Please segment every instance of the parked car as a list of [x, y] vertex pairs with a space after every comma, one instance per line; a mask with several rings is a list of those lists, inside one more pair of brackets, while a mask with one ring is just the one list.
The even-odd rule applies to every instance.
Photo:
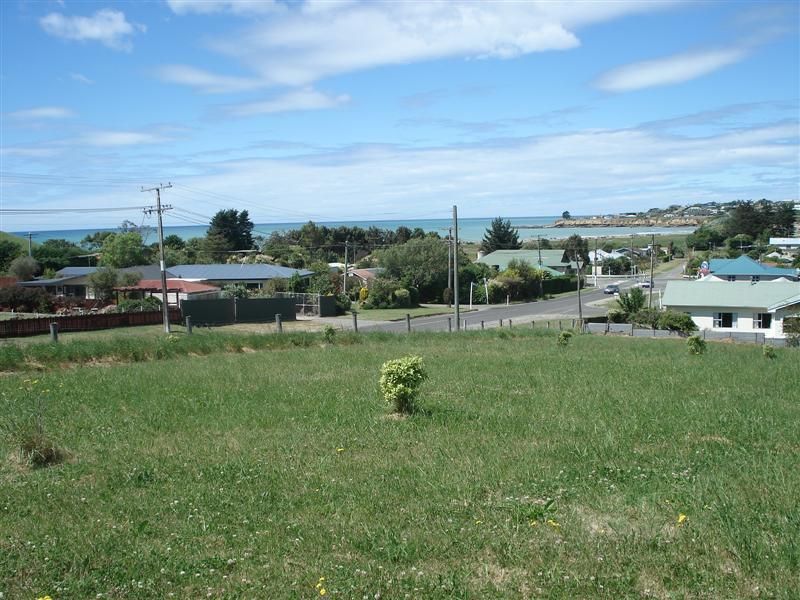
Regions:
[[618, 294], [620, 291], [619, 286], [615, 284], [609, 284], [605, 286], [604, 291], [603, 289], [604, 294]]

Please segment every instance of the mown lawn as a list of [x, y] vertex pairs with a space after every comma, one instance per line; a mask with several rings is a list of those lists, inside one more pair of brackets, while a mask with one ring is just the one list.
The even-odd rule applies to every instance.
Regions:
[[[22, 465], [8, 436], [0, 444], [0, 590], [5, 598], [271, 598], [341, 598], [796, 598], [800, 560], [800, 468], [800, 405], [797, 388], [800, 352], [780, 349], [771, 361], [754, 345], [710, 344], [706, 356], [689, 356], [682, 341], [578, 336], [559, 349], [554, 333], [519, 329], [452, 334], [368, 335], [327, 346], [318, 335], [309, 346], [226, 353], [13, 374], [0, 378], [0, 416], [6, 428], [25, 423], [31, 414], [41, 415], [45, 431], [72, 454], [68, 463], [33, 470]], [[423, 355], [430, 375], [421, 395], [422, 412], [406, 419], [390, 417], [377, 392], [377, 372], [383, 361], [409, 353]]]

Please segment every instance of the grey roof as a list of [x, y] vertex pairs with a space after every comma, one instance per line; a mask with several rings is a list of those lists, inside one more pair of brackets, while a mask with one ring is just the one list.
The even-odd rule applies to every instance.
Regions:
[[66, 277], [61, 277], [50, 279], [37, 279], [16, 283], [22, 287], [45, 287], [66, 285], [70, 285], [70, 282], [81, 279], [83, 275], [76, 275], [78, 276]]
[[284, 278], [289, 278], [295, 273], [302, 277], [312, 275], [311, 271], [266, 264], [196, 264], [192, 265], [179, 265], [168, 268], [174, 277], [191, 280], [198, 280], [219, 281], [230, 280], [234, 281], [241, 280], [264, 280]]
[[520, 249], [518, 250], [497, 250], [480, 258], [475, 262], [496, 266], [502, 271], [508, 268], [508, 264], [513, 260], [518, 260], [526, 262], [534, 267], [538, 267], [539, 263], [539, 253], [541, 253], [541, 266], [550, 268], [570, 266], [575, 269], [575, 263], [571, 263], [563, 260], [564, 250], [558, 250], [548, 249], [540, 250], [530, 250]]
[[[149, 265], [140, 265], [118, 269], [118, 271], [126, 273], [140, 273], [143, 279], [156, 279], [160, 278], [160, 265], [154, 264]], [[91, 275], [101, 267], [66, 267], [60, 270], [56, 273], [57, 277], [75, 277]], [[169, 269], [166, 272], [168, 277], [173, 277]]]
[[776, 306], [780, 308], [790, 304], [784, 304], [792, 298], [800, 296], [800, 282], [778, 281], [763, 281], [758, 283], [699, 280], [697, 281], [668, 281], [663, 297], [663, 305], [670, 307], [760, 308], [773, 310]]

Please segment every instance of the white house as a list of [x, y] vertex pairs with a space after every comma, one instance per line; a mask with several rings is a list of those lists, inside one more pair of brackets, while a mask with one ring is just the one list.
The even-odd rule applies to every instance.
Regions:
[[781, 339], [786, 337], [783, 330], [783, 321], [788, 316], [800, 316], [800, 282], [790, 281], [768, 281], [758, 282], [736, 281], [732, 282], [707, 279], [696, 281], [668, 281], [661, 304], [666, 308], [689, 314], [700, 330], [732, 331], [764, 334], [765, 339]]

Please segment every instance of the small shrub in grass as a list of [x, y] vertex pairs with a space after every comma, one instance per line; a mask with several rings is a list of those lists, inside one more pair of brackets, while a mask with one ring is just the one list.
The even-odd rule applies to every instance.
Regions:
[[774, 346], [768, 344], [764, 344], [762, 348], [762, 353], [765, 358], [772, 359], [776, 358], [776, 352]]
[[336, 334], [336, 329], [331, 325], [326, 325], [323, 329], [323, 335], [325, 342], [329, 344], [333, 344], [335, 340]]
[[0, 429], [12, 447], [16, 447], [23, 463], [34, 468], [41, 468], [51, 466], [63, 462], [68, 456], [67, 452], [63, 449], [51, 438], [45, 433], [42, 417], [40, 413], [18, 420], [12, 419], [4, 420]]
[[557, 342], [558, 347], [565, 347], [568, 345], [569, 341], [573, 336], [572, 332], [568, 331], [563, 331], [558, 335]]
[[380, 371], [380, 388], [386, 400], [390, 405], [395, 413], [410, 414], [415, 411], [415, 401], [420, 386], [428, 377], [424, 367], [422, 358], [418, 356], [407, 356], [402, 358], [387, 361], [383, 364]]
[[692, 335], [687, 340], [687, 344], [688, 350], [691, 355], [700, 355], [704, 353], [706, 349], [706, 342], [700, 337], [696, 335]]

